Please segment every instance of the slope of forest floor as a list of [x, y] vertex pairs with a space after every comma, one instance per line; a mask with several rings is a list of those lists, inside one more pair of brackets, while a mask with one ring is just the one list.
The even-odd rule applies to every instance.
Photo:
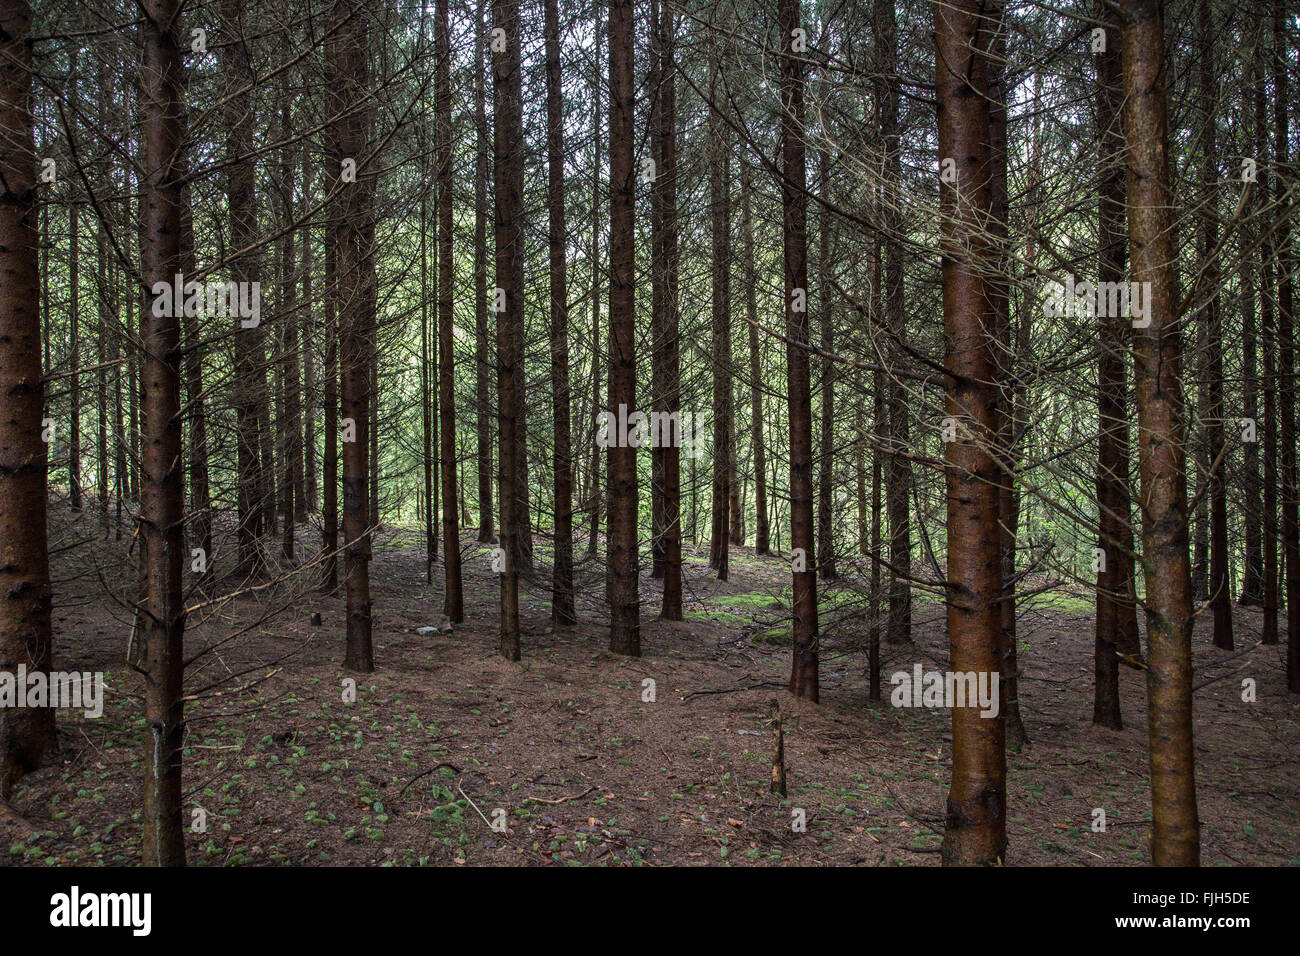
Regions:
[[[188, 853], [191, 864], [469, 865], [776, 864], [937, 865], [950, 763], [948, 712], [890, 707], [888, 677], [897, 670], [947, 668], [941, 605], [917, 595], [913, 645], [883, 647], [884, 702], [868, 702], [863, 648], [867, 626], [851, 579], [823, 593], [822, 701], [814, 706], [784, 692], [789, 664], [789, 562], [733, 547], [729, 582], [709, 574], [704, 554], [687, 551], [687, 621], [658, 620], [660, 588], [645, 569], [642, 580], [642, 659], [608, 653], [603, 566], [587, 557], [578, 568], [579, 624], [556, 630], [549, 623], [548, 567], [521, 594], [523, 662], [512, 665], [496, 655], [498, 588], [487, 547], [464, 535], [466, 622], [420, 636], [441, 620], [441, 562], [432, 587], [424, 583], [423, 550], [417, 533], [391, 529], [377, 534], [372, 572], [376, 672], [351, 676], [342, 669], [344, 604], [310, 589], [318, 568], [307, 560], [264, 586], [194, 610], [186, 636], [188, 655], [207, 649], [191, 666], [185, 770]], [[1008, 863], [1043, 865], [1145, 864], [1149, 801], [1143, 673], [1122, 669], [1123, 732], [1092, 727], [1092, 607], [1088, 600], [1057, 593], [1026, 601], [1020, 618], [1021, 700], [1030, 746], [1009, 756]], [[141, 679], [122, 662], [130, 634], [128, 538], [105, 540], [95, 518], [61, 524], [54, 558], [56, 670], [104, 670], [109, 691], [102, 719], [60, 711], [60, 758], [25, 779], [0, 815], [0, 838], [9, 864], [137, 864], [140, 855]], [[1197, 779], [1204, 865], [1300, 864], [1299, 697], [1286, 694], [1281, 648], [1257, 646], [1237, 657], [1211, 648], [1203, 615], [1195, 639]], [[769, 793], [773, 736], [766, 720], [775, 697], [784, 719], [789, 799]], [[1238, 649], [1258, 641], [1259, 612], [1237, 609]], [[1242, 678], [1256, 680], [1256, 702], [1242, 701]], [[355, 703], [343, 702], [347, 677], [357, 678]], [[1105, 811], [1106, 832], [1093, 832], [1096, 807]], [[537, 539], [539, 569], [550, 559], [544, 538]], [[654, 680], [654, 702], [643, 700], [646, 678]], [[223, 578], [223, 593], [248, 586]]]

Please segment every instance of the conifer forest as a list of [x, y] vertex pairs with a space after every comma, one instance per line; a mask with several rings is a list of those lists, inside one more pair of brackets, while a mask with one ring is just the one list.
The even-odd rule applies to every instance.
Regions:
[[[66, 895], [32, 897], [38, 924], [118, 926], [87, 868], [584, 867], [1267, 867], [1300, 865], [1300, 485], [1296, 379], [1300, 225], [1300, 3], [1285, 0], [0, 0], [0, 860]], [[1168, 915], [1163, 903], [1124, 890], [1101, 916]], [[1198, 916], [1250, 918], [1237, 898]]]

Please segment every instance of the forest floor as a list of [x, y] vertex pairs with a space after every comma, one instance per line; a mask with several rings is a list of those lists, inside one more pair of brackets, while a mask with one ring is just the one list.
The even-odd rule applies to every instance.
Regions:
[[[463, 538], [466, 622], [435, 634], [416, 633], [442, 618], [441, 562], [427, 586], [419, 534], [392, 528], [377, 535], [372, 573], [376, 671], [356, 676], [355, 703], [344, 702], [343, 602], [310, 589], [316, 566], [285, 567], [283, 579], [193, 612], [186, 635], [188, 655], [208, 648], [191, 666], [184, 774], [188, 857], [194, 865], [306, 864], [629, 865], [751, 864], [937, 865], [950, 763], [949, 712], [890, 707], [888, 677], [896, 671], [947, 669], [942, 607], [917, 591], [913, 645], [882, 646], [883, 702], [867, 700], [864, 616], [853, 579], [823, 593], [822, 703], [798, 701], [783, 689], [790, 665], [788, 561], [733, 547], [729, 582], [717, 582], [701, 553], [686, 553], [686, 621], [658, 620], [660, 588], [646, 570], [641, 580], [643, 658], [609, 654], [602, 566], [586, 558], [578, 570], [579, 624], [556, 630], [549, 623], [548, 569], [521, 593], [523, 662], [509, 664], [496, 654], [499, 586], [485, 545]], [[1019, 622], [1022, 713], [1031, 744], [1008, 757], [1008, 864], [1131, 865], [1146, 863], [1150, 813], [1143, 673], [1122, 668], [1123, 732], [1092, 726], [1092, 608], [1090, 600], [1056, 591], [1024, 601]], [[104, 670], [109, 693], [102, 719], [60, 710], [61, 756], [22, 781], [0, 819], [0, 860], [31, 865], [139, 863], [142, 736], [141, 678], [123, 663], [131, 614], [118, 595], [130, 593], [129, 538], [104, 540], [95, 520], [83, 517], [54, 534], [56, 670]], [[1197, 685], [1195, 697], [1197, 782], [1204, 865], [1300, 864], [1300, 696], [1286, 694], [1281, 648], [1257, 646], [1238, 657], [1212, 648], [1203, 614], [1194, 641]], [[775, 697], [783, 714], [789, 799], [769, 793], [773, 747], [767, 712]], [[1258, 641], [1259, 612], [1237, 609], [1237, 648]], [[1245, 677], [1257, 681], [1257, 701], [1241, 700]], [[1105, 811], [1106, 832], [1094, 832], [1095, 807]], [[539, 568], [550, 559], [545, 539], [537, 539]], [[647, 677], [655, 682], [655, 701], [642, 700]]]

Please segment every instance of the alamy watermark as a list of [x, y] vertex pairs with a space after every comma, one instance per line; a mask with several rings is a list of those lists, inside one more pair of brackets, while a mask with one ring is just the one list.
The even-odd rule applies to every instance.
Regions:
[[928, 708], [979, 707], [981, 717], [997, 717], [1000, 709], [999, 672], [942, 672], [935, 670], [924, 672], [920, 663], [914, 665], [912, 673], [898, 671], [891, 675], [890, 684], [894, 686], [890, 699], [893, 707], [924, 707]]
[[102, 672], [57, 672], [28, 671], [25, 664], [20, 664], [15, 672], [0, 671], [0, 708], [32, 708], [81, 709], [87, 718], [100, 718], [103, 714], [104, 692], [104, 676]]
[[260, 323], [261, 291], [259, 282], [210, 282], [202, 284], [193, 281], [185, 282], [182, 274], [176, 274], [174, 282], [160, 281], [153, 284], [151, 291], [155, 297], [152, 308], [154, 317], [196, 317], [201, 315], [222, 318], [239, 317], [243, 328], [256, 328]]
[[678, 447], [690, 458], [697, 458], [703, 453], [702, 426], [691, 412], [649, 412], [634, 411], [629, 414], [626, 405], [620, 404], [617, 414], [603, 409], [597, 416], [596, 444], [602, 448], [618, 447], [651, 448]]
[[1075, 282], [1074, 276], [1067, 276], [1063, 282], [1049, 282], [1044, 294], [1044, 310], [1048, 316], [1117, 317], [1130, 318], [1134, 328], [1146, 328], [1151, 322], [1151, 282]]

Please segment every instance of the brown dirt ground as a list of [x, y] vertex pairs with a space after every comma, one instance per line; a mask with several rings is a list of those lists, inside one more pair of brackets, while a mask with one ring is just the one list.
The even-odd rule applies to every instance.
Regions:
[[[867, 699], [862, 643], [867, 627], [849, 586], [832, 593], [823, 609], [822, 703], [799, 702], [778, 686], [788, 675], [788, 563], [734, 549], [730, 582], [716, 582], [698, 554], [687, 554], [687, 621], [660, 622], [658, 583], [642, 576], [642, 659], [609, 654], [601, 567], [589, 559], [579, 566], [579, 625], [551, 628], [545, 572], [522, 595], [524, 661], [510, 664], [495, 655], [498, 587], [483, 546], [464, 536], [467, 620], [450, 632], [420, 637], [415, 628], [440, 621], [441, 587], [424, 585], [420, 539], [410, 530], [380, 533], [373, 568], [376, 673], [357, 676], [356, 703], [342, 701], [343, 602], [308, 590], [315, 567], [286, 568], [285, 580], [194, 612], [186, 635], [189, 653], [211, 647], [190, 669], [185, 805], [206, 812], [208, 831], [188, 833], [191, 864], [471, 865], [784, 864], [936, 865], [950, 763], [947, 712], [896, 709]], [[1145, 864], [1149, 803], [1143, 675], [1123, 669], [1123, 732], [1092, 727], [1092, 605], [1077, 597], [1045, 593], [1025, 603], [1020, 620], [1023, 714], [1032, 745], [1009, 757], [1008, 863], [1044, 865]], [[62, 523], [54, 534], [57, 668], [107, 671], [108, 700], [102, 720], [60, 711], [61, 758], [25, 779], [0, 817], [0, 857], [15, 865], [134, 864], [139, 860], [141, 680], [122, 663], [131, 616], [109, 592], [130, 593], [127, 541], [103, 540], [92, 518]], [[1286, 693], [1281, 649], [1259, 646], [1233, 659], [1211, 647], [1204, 619], [1195, 638], [1196, 683], [1228, 675], [1196, 691], [1197, 779], [1204, 865], [1300, 864], [1297, 696]], [[914, 646], [884, 647], [883, 673], [946, 666], [941, 607], [917, 595]], [[769, 793], [772, 745], [766, 714], [775, 696], [784, 714], [789, 800]], [[1259, 613], [1238, 609], [1238, 648], [1258, 640]], [[1240, 700], [1244, 677], [1257, 681], [1257, 703]], [[1090, 829], [1096, 807], [1106, 810], [1106, 832]], [[642, 702], [644, 679], [656, 681], [656, 701]], [[790, 826], [797, 808], [807, 815], [806, 833]], [[504, 809], [505, 833], [488, 825]]]

